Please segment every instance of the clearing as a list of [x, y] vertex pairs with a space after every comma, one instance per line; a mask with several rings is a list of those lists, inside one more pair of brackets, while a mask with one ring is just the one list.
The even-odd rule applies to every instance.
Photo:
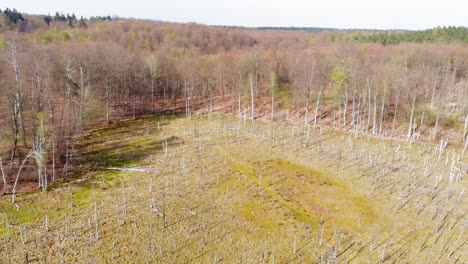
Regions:
[[70, 179], [54, 186], [50, 191], [18, 194], [16, 204], [11, 204], [10, 197], [0, 198], [0, 262], [79, 263], [126, 263], [130, 262], [187, 263], [287, 263], [292, 262], [315, 263], [345, 262], [364, 263], [463, 263], [468, 261], [466, 222], [465, 173], [461, 169], [468, 161], [461, 149], [441, 148], [439, 144], [422, 144], [388, 140], [325, 129], [297, 126], [279, 122], [253, 122], [222, 116], [187, 118], [154, 116], [119, 123], [93, 131], [79, 141], [76, 154], [77, 161]]

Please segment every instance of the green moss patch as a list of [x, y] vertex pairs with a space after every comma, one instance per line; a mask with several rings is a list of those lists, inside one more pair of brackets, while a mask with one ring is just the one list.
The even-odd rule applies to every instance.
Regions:
[[271, 160], [232, 165], [233, 177], [230, 181], [224, 183], [238, 186], [242, 184], [248, 189], [248, 197], [245, 202], [237, 207], [241, 215], [266, 229], [275, 229], [287, 223], [295, 224], [302, 223], [317, 228], [320, 224], [327, 223], [345, 228], [347, 232], [357, 232], [361, 226], [373, 224], [378, 216], [367, 198], [356, 194], [348, 187], [325, 174], [307, 167], [295, 164], [285, 160]]

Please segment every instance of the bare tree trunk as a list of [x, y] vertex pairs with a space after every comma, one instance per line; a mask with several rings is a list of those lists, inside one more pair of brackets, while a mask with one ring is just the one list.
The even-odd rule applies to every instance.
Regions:
[[0, 170], [2, 175], [3, 183], [3, 187], [2, 191], [0, 195], [1, 196], [5, 195], [7, 188], [7, 179], [5, 173], [3, 169], [3, 162], [1, 156], [0, 159]]
[[380, 119], [379, 134], [382, 135], [382, 131], [383, 127], [385, 107], [386, 91], [386, 84], [384, 84], [384, 93], [382, 98], [382, 102], [381, 111]]
[[238, 92], [238, 117], [241, 118], [241, 104], [242, 88], [242, 75], [239, 71], [239, 75]]
[[309, 103], [313, 85], [315, 69], [315, 60], [313, 60], [310, 76], [307, 86], [306, 104], [305, 115], [305, 124], [306, 126], [309, 122]]
[[9, 51], [8, 59], [12, 66], [14, 70], [15, 76], [15, 94], [14, 99], [9, 99], [10, 107], [13, 128], [13, 147], [10, 164], [13, 164], [13, 161], [16, 154], [17, 147], [19, 136], [19, 132], [22, 127], [23, 133], [23, 138], [25, 146], [26, 142], [25, 130], [24, 125], [22, 120], [23, 104], [23, 92], [21, 78], [20, 68], [17, 57], [17, 36], [14, 36], [13, 39], [7, 41], [7, 44]]
[[430, 108], [433, 109], [433, 106], [435, 98], [435, 93], [437, 81], [437, 77], [439, 73], [439, 71], [438, 71], [434, 80], [433, 86], [432, 89], [432, 95], [431, 97]]
[[[48, 97], [49, 111], [51, 116], [50, 123], [50, 129], [52, 148], [52, 181], [55, 181], [55, 175], [56, 155], [56, 144], [57, 136], [56, 134], [57, 132], [55, 128], [55, 113], [52, 100], [52, 90], [50, 86], [48, 85], [48, 81], [46, 78], [45, 85], [48, 92]], [[60, 132], [60, 125], [59, 127], [59, 134]]]
[[316, 129], [317, 121], [318, 111], [320, 100], [322, 90], [321, 88], [317, 97], [315, 112], [314, 123], [314, 130]]
[[188, 93], [187, 82], [184, 78], [184, 89], [185, 105], [185, 112], [187, 118], [188, 116]]
[[377, 115], [377, 86], [374, 91], [374, 105], [373, 110], [374, 108], [373, 115], [373, 120], [372, 135], [374, 135], [375, 137], [377, 130], [377, 123], [376, 119]]
[[[357, 115], [356, 120], [355, 133], [356, 134], [360, 133], [362, 124], [361, 106], [361, 102], [362, 101], [364, 100], [364, 97], [365, 96], [359, 96], [358, 98]], [[361, 97], [362, 97], [362, 100], [361, 99]]]
[[135, 114], [136, 108], [135, 110], [136, 104], [136, 86], [135, 88], [132, 84], [132, 77], [130, 74], [129, 83], [130, 81], [130, 86], [132, 97], [132, 115], [134, 120], [136, 117], [136, 112]]
[[224, 75], [221, 75], [221, 88], [222, 94], [223, 106], [225, 112], [227, 108], [227, 90], [226, 88]]
[[351, 126], [354, 130], [355, 124], [355, 118], [356, 120], [355, 113], [355, 99], [356, 91], [356, 87], [355, 87], [353, 92], [352, 105], [352, 126]]
[[368, 110], [367, 121], [366, 130], [370, 129], [369, 128], [371, 115], [371, 90], [369, 80], [367, 79], [366, 83], [367, 87], [368, 99]]
[[189, 117], [191, 120], [192, 115], [191, 106], [192, 108], [191, 103], [191, 102], [193, 95], [193, 86], [192, 84], [188, 87], [189, 91], [187, 92], [189, 92], [188, 105]]
[[407, 138], [408, 140], [409, 141], [410, 141], [412, 133], [413, 118], [414, 112], [415, 102], [416, 98], [414, 95], [413, 99], [412, 108], [411, 112], [409, 125]]
[[306, 98], [305, 117], [304, 123], [306, 126], [309, 122], [309, 104], [311, 89], [308, 89]]
[[208, 80], [209, 99], [209, 107], [208, 116], [211, 118], [212, 113], [213, 109], [213, 85], [210, 85], [210, 81]]
[[155, 86], [154, 82], [155, 82], [154, 78], [154, 74], [152, 70], [151, 77], [151, 95], [152, 99], [151, 97], [152, 103], [152, 112], [154, 115], [155, 111]]
[[9, 105], [11, 120], [12, 125], [13, 141], [13, 149], [11, 154], [10, 165], [10, 167], [13, 163], [17, 148], [19, 135], [19, 110], [18, 105], [16, 101], [16, 96], [13, 100], [9, 99]]
[[47, 175], [45, 170], [46, 168], [46, 164], [45, 162], [47, 153], [44, 150], [46, 128], [45, 127], [45, 119], [46, 117], [44, 112], [39, 112], [38, 114], [39, 126], [38, 131], [33, 147], [34, 157], [36, 161], [38, 177], [39, 182], [39, 186], [43, 191], [47, 191]]
[[12, 203], [15, 203], [16, 199], [16, 190], [19, 178], [19, 177], [24, 166], [27, 160], [33, 155], [33, 152], [32, 149], [24, 159], [21, 165], [18, 170], [13, 187], [12, 192]]
[[396, 121], [398, 108], [399, 102], [399, 93], [396, 97], [395, 109], [394, 112], [392, 124], [392, 130], [395, 131], [396, 127]]
[[343, 125], [344, 127], [342, 128], [346, 129], [346, 116], [347, 112], [348, 98], [348, 86], [346, 87], [345, 96], [344, 108], [343, 119]]
[[464, 129], [462, 137], [463, 137], [462, 140], [462, 142], [464, 138], [465, 139], [467, 134], [465, 133], [467, 133], [468, 125], [468, 112], [465, 118], [465, 122]]
[[152, 114], [156, 113], [155, 112], [155, 94], [154, 83], [154, 79], [155, 78], [151, 77], [151, 92], [152, 108]]
[[109, 92], [108, 81], [108, 77], [106, 73], [105, 82], [105, 92], [106, 108], [106, 122], [108, 126], [110, 124], [109, 115]]
[[333, 108], [333, 128], [336, 129], [336, 110], [337, 109]]
[[338, 129], [341, 129], [341, 124], [342, 126], [341, 119], [341, 112], [342, 114], [341, 107], [341, 96], [339, 100], [340, 100], [338, 107], [339, 105], [338, 109], [339, 107], [338, 112]]
[[465, 138], [465, 143], [464, 148], [462, 152], [461, 158], [463, 159], [465, 155], [466, 149], [467, 151], [468, 143], [468, 134]]
[[254, 77], [250, 76], [250, 82], [251, 98], [251, 119], [254, 120], [254, 87], [253, 78]]
[[422, 111], [420, 123], [420, 127], [419, 129], [421, 135], [425, 119], [426, 105], [427, 104], [424, 104], [423, 113]]
[[56, 153], [56, 139], [55, 134], [52, 134], [52, 180], [54, 183], [55, 179], [55, 174], [56, 158], [55, 159]]
[[271, 119], [274, 120], [274, 104], [275, 88], [275, 77], [274, 74], [271, 78]]
[[167, 76], [166, 78], [166, 84], [163, 89], [163, 98], [162, 107], [163, 117], [165, 116], [166, 96], [166, 91], [169, 85], [169, 81]]

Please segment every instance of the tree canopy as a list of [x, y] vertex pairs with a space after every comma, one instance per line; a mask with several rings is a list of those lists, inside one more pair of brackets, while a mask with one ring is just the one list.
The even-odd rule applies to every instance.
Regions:
[[25, 21], [25, 20], [20, 12], [19, 12], [15, 9], [14, 8], [11, 10], [8, 8], [3, 11], [3, 15], [6, 17], [8, 25], [9, 24], [15, 24], [19, 22], [20, 21]]

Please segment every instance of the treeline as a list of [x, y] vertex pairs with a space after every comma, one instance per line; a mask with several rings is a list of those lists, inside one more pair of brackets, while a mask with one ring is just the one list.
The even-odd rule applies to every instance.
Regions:
[[71, 15], [67, 14], [66, 16], [62, 13], [56, 12], [55, 16], [53, 18], [49, 15], [45, 16], [44, 18], [44, 22], [49, 26], [52, 21], [55, 22], [66, 22], [67, 24], [70, 28], [74, 28], [77, 24], [81, 28], [86, 28], [87, 26], [86, 22], [87, 20], [86, 19], [82, 17], [78, 20], [75, 14], [74, 13]]
[[[116, 17], [106, 16], [93, 16], [89, 18], [84, 18], [82, 15], [79, 19], [74, 13], [70, 14], [66, 14], [57, 11], [53, 17], [49, 14], [44, 16], [32, 15], [25, 15], [13, 8], [13, 9], [6, 8], [4, 11], [0, 10], [0, 14], [3, 15], [3, 22], [0, 18], [0, 26], [4, 25], [3, 26], [3, 30], [18, 30], [22, 32], [27, 32], [36, 30], [44, 27], [45, 26], [50, 27], [52, 23], [55, 27], [61, 24], [64, 24], [71, 28], [77, 27], [82, 28], [87, 28], [89, 23], [108, 21], [116, 20]], [[44, 24], [40, 23], [41, 19]]]
[[317, 33], [231, 29], [193, 24], [183, 24], [121, 19], [116, 21], [97, 22], [89, 25], [87, 29], [77, 27], [69, 28], [62, 24], [46, 30], [42, 28], [26, 33], [7, 31], [0, 34], [0, 127], [3, 161], [7, 160], [12, 174], [17, 173], [26, 155], [36, 157], [37, 178], [41, 187], [54, 177], [66, 177], [74, 158], [74, 144], [84, 127], [101, 122], [108, 124], [123, 116], [136, 117], [143, 114], [181, 113], [190, 116], [196, 113], [204, 113], [209, 116], [216, 111], [230, 112], [241, 118], [250, 119], [284, 120], [301, 123], [313, 129], [322, 126], [379, 136], [399, 137], [411, 141], [423, 139], [433, 142], [441, 140], [457, 144], [466, 142], [468, 118], [468, 49], [466, 44], [404, 44], [385, 46], [374, 43], [354, 43], [347, 41], [328, 42], [328, 34]]
[[223, 27], [231, 29], [248, 29], [253, 30], [251, 29], [260, 30], [271, 30], [292, 31], [298, 31], [314, 33], [322, 32], [327, 31], [338, 31], [341, 29], [333, 28], [312, 27], [270, 27], [266, 26], [262, 27], [254, 27], [234, 26], [221, 26]]
[[19, 12], [15, 9], [9, 10], [11, 9], [7, 8], [2, 12], [0, 9], [0, 14], [3, 14], [6, 19], [6, 21], [8, 25], [15, 24], [21, 21], [23, 21], [25, 20], [20, 12]]
[[398, 44], [401, 42], [424, 43], [425, 42], [433, 43], [440, 42], [444, 43], [457, 42], [468, 43], [468, 27], [460, 27], [451, 26], [447, 27], [438, 27], [433, 29], [429, 29], [420, 31], [412, 31], [401, 33], [392, 33], [386, 32], [374, 33], [370, 35], [362, 34], [355, 34], [352, 39], [359, 42], [368, 42], [379, 43], [385, 45]]

